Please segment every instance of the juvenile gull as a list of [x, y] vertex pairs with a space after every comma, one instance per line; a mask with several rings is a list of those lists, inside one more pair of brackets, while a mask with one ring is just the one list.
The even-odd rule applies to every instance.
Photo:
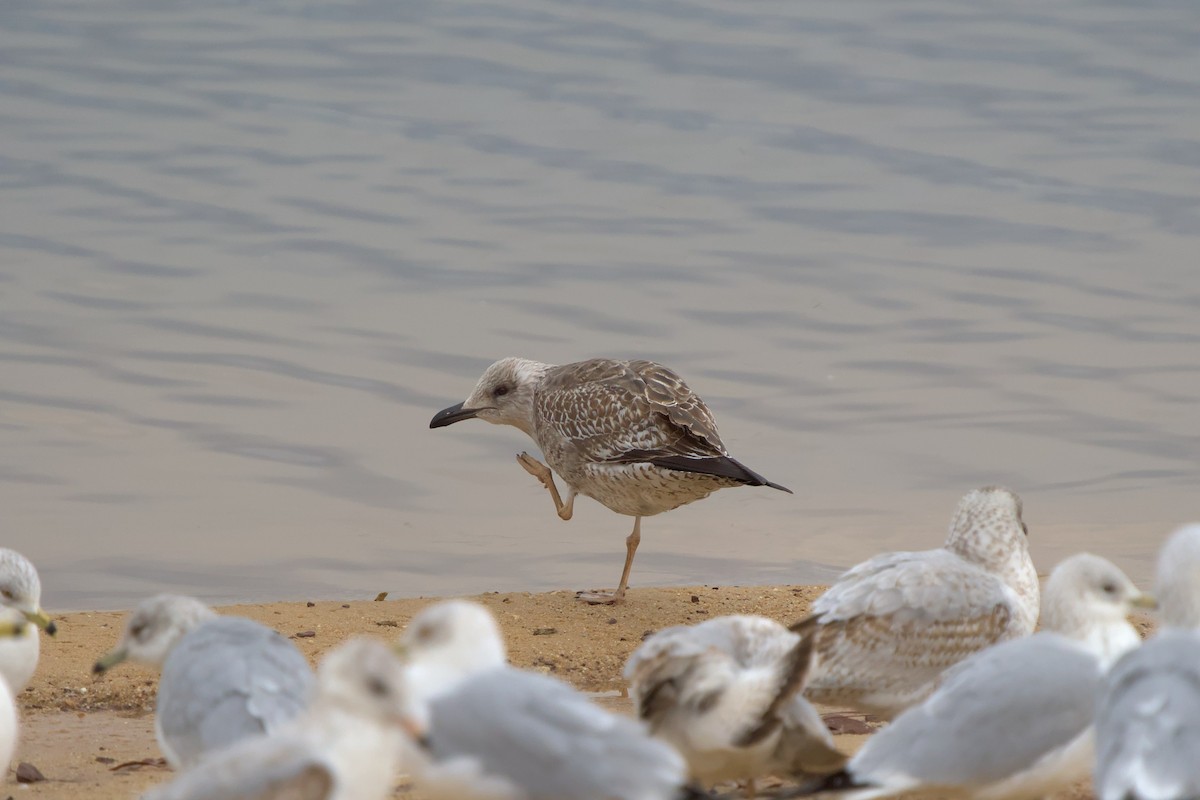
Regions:
[[1150, 642], [1124, 656], [1107, 676], [1097, 707], [1096, 732], [1097, 759], [1093, 779], [1098, 800], [1170, 800], [1200, 797], [1200, 671], [1200, 524], [1179, 529], [1170, 537], [1159, 555], [1155, 590], [1159, 600], [1162, 629]]
[[[711, 412], [674, 371], [651, 361], [595, 359], [556, 366], [512, 357], [497, 361], [486, 370], [467, 399], [436, 414], [429, 424], [433, 429], [471, 418], [515, 426], [531, 437], [543, 453], [549, 466], [524, 452], [516, 460], [548, 489], [560, 519], [570, 520], [576, 494], [589, 496], [617, 513], [636, 517], [632, 532], [626, 540], [627, 553], [619, 585], [613, 593], [580, 593], [580, 599], [594, 603], [622, 602], [640, 535], [640, 520], [701, 499], [721, 488], [743, 485], [767, 486], [791, 493], [787, 488], [771, 482], [731, 457], [720, 438]], [[568, 487], [566, 502], [562, 501], [551, 471], [556, 471]]]
[[207, 755], [204, 760], [168, 784], [146, 794], [143, 800], [380, 800], [390, 795], [398, 770], [405, 734], [421, 736], [420, 723], [413, 709], [402, 664], [387, 645], [364, 637], [351, 639], [331, 651], [321, 662], [313, 700], [307, 709], [274, 732], [244, 739]]
[[976, 654], [948, 671], [938, 688], [923, 704], [907, 710], [870, 739], [842, 771], [808, 790], [838, 790], [847, 799], [862, 800], [919, 791], [990, 800], [1028, 800], [1044, 796], [1088, 775], [1092, 765], [1092, 728], [1096, 694], [1107, 664], [1137, 642], [1137, 634], [1125, 618], [1133, 606], [1147, 601], [1122, 572], [1108, 561], [1091, 554], [1079, 554], [1062, 562], [1046, 582], [1041, 633], [1000, 644]]
[[835, 749], [831, 735], [816, 711], [800, 694], [812, 656], [811, 639], [803, 639], [775, 621], [762, 617], [740, 615], [721, 617], [695, 625], [666, 628], [647, 638], [629, 658], [625, 670], [638, 716], [648, 724], [652, 733], [673, 745], [687, 760], [692, 778], [705, 785], [734, 780], [747, 783], [752, 794], [754, 779], [769, 774], [809, 777], [831, 773], [841, 768], [847, 759]]
[[236, 617], [220, 617], [201, 602], [191, 597], [163, 594], [146, 599], [129, 615], [119, 645], [96, 662], [93, 672], [100, 674], [126, 659], [162, 669], [156, 700], [155, 733], [165, 760], [177, 769], [190, 766], [210, 751], [249, 736], [268, 732], [297, 715], [307, 705], [313, 684], [312, 671], [303, 655], [277, 632], [252, 620]]
[[[7, 548], [0, 548], [0, 604], [12, 609], [51, 635], [56, 633], [56, 625], [40, 606], [41, 586], [37, 571], [31, 562], [18, 552]], [[39, 659], [40, 637], [36, 631], [29, 631], [25, 635], [0, 637], [0, 672], [14, 695], [19, 693], [27, 686], [35, 671]]]
[[933, 682], [945, 669], [991, 644], [1031, 634], [1037, 624], [1039, 589], [1037, 573], [1029, 554], [1020, 498], [1006, 488], [988, 487], [969, 492], [958, 504], [944, 547], [930, 551], [883, 553], [852, 568], [812, 605], [812, 615], [791, 629], [814, 640], [816, 662], [804, 694], [813, 702], [847, 706], [888, 719], [929, 696]]
[[415, 617], [402, 635], [401, 647], [412, 660], [408, 678], [418, 702], [427, 703], [428, 723], [424, 746], [412, 755], [412, 775], [421, 795], [436, 800], [665, 800], [691, 794], [683, 787], [686, 771], [683, 759], [668, 745], [649, 736], [639, 722], [602, 710], [569, 685], [548, 676], [507, 667], [501, 635], [489, 611], [475, 604], [454, 600], [427, 608]]

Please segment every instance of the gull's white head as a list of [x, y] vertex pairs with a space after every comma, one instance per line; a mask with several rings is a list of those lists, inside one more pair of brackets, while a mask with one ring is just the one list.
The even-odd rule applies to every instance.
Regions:
[[156, 667], [160, 667], [178, 641], [199, 624], [216, 616], [211, 609], [195, 598], [180, 595], [162, 594], [145, 599], [132, 611], [127, 619], [121, 640], [115, 648], [96, 662], [93, 672], [101, 673], [123, 661], [128, 660]]
[[1200, 524], [1192, 524], [1176, 530], [1168, 539], [1161, 549], [1157, 566], [1155, 591], [1161, 607], [1161, 618], [1164, 625], [1177, 628], [1200, 629]]
[[41, 590], [40, 578], [32, 562], [16, 551], [8, 548], [0, 548], [0, 604], [17, 609], [29, 620], [52, 635], [56, 632], [56, 626], [40, 606]]
[[1136, 608], [1154, 608], [1153, 598], [1141, 592], [1121, 570], [1106, 559], [1087, 553], [1079, 553], [1059, 563], [1048, 578], [1043, 593], [1041, 623], [1043, 628], [1082, 642], [1106, 663], [1140, 642], [1136, 631], [1126, 618]]
[[438, 412], [430, 422], [430, 428], [443, 427], [466, 419], [477, 418], [491, 423], [512, 425], [532, 436], [534, 392], [551, 365], [515, 357], [509, 357], [497, 361], [487, 368], [466, 401]]
[[369, 637], [354, 637], [344, 642], [325, 655], [318, 668], [318, 698], [321, 703], [334, 705], [343, 711], [385, 726], [398, 726], [417, 739], [422, 738], [427, 723], [423, 711], [414, 701], [402, 661], [386, 643]]
[[464, 679], [485, 670], [504, 665], [506, 661], [506, 650], [500, 629], [491, 613], [481, 605], [467, 601], [453, 600], [435, 604], [423, 610], [413, 618], [401, 636], [400, 649], [411, 662], [410, 675], [415, 691], [427, 699], [443, 693]]

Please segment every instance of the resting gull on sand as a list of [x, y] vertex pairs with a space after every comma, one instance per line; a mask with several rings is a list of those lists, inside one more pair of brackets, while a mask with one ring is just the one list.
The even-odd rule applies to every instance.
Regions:
[[1163, 547], [1158, 562], [1155, 592], [1159, 601], [1162, 630], [1147, 643], [1123, 657], [1108, 675], [1097, 706], [1096, 731], [1097, 762], [1092, 781], [1098, 800], [1170, 800], [1200, 797], [1200, 594], [1200, 525], [1190, 525], [1175, 532]]
[[651, 732], [674, 746], [687, 759], [692, 778], [705, 785], [731, 780], [747, 783], [752, 795], [755, 779], [772, 773], [795, 777], [812, 777], [837, 771], [847, 758], [835, 749], [831, 735], [817, 712], [800, 694], [812, 658], [811, 639], [804, 639], [773, 620], [756, 616], [739, 615], [721, 617], [691, 626], [671, 626], [648, 637], [629, 658], [625, 668], [637, 715], [649, 725]]
[[313, 699], [307, 709], [274, 732], [247, 738], [215, 751], [173, 781], [146, 794], [143, 800], [380, 800], [391, 796], [406, 738], [424, 735], [409, 696], [403, 665], [386, 643], [360, 636], [342, 643], [322, 659]]
[[[471, 418], [515, 426], [531, 437], [543, 453], [549, 466], [524, 452], [516, 460], [548, 489], [560, 519], [570, 520], [577, 493], [591, 497], [617, 513], [636, 517], [632, 533], [626, 538], [627, 556], [616, 592], [580, 592], [580, 599], [593, 603], [622, 602], [640, 536], [640, 520], [704, 498], [718, 489], [740, 485], [767, 486], [791, 493], [733, 459], [718, 435], [715, 420], [706, 405], [672, 370], [651, 361], [595, 359], [556, 366], [519, 358], [505, 358], [489, 366], [465, 401], [438, 412], [429, 423], [433, 429]], [[568, 487], [566, 502], [562, 500], [551, 471], [557, 472]]]
[[506, 665], [504, 644], [493, 616], [483, 607], [466, 601], [450, 601], [429, 607], [415, 616], [401, 637], [401, 649], [411, 661], [407, 676], [414, 696], [428, 707], [427, 737], [411, 756], [411, 771], [420, 795], [438, 800], [665, 800], [697, 796], [685, 787], [686, 765], [669, 745], [651, 737], [639, 722], [601, 709], [573, 687], [547, 675], [519, 670]]
[[813, 639], [816, 661], [804, 695], [816, 703], [847, 706], [888, 719], [926, 698], [932, 690], [934, 680], [947, 668], [991, 644], [1031, 634], [1038, 620], [1039, 579], [1029, 553], [1020, 499], [1008, 489], [989, 487], [969, 492], [958, 504], [944, 547], [929, 551], [882, 553], [852, 568], [813, 604], [811, 616], [791, 629]]
[[1138, 635], [1126, 619], [1133, 606], [1150, 604], [1122, 572], [1105, 559], [1086, 553], [1067, 558], [1053, 571], [1045, 586], [1041, 633], [1000, 644], [976, 654], [948, 671], [934, 693], [922, 704], [908, 710], [870, 738], [842, 771], [806, 788], [806, 792], [835, 791], [848, 800], [868, 800], [919, 791], [990, 800], [1033, 800], [1088, 776], [1092, 767], [1095, 698], [1107, 666], [1124, 651], [1137, 646]]
[[119, 645], [95, 663], [94, 670], [98, 675], [127, 659], [162, 669], [157, 693], [155, 727], [159, 746], [167, 761], [177, 769], [192, 765], [209, 752], [242, 738], [270, 731], [298, 714], [307, 705], [313, 684], [312, 671], [303, 655], [277, 632], [254, 621], [238, 617], [221, 617], [195, 598], [176, 595], [156, 595], [141, 602], [128, 617]]
[[[0, 605], [11, 608], [52, 636], [56, 633], [56, 625], [40, 606], [41, 588], [40, 579], [36, 569], [30, 561], [18, 552], [7, 548], [0, 548]], [[35, 672], [40, 652], [40, 637], [36, 631], [28, 631], [23, 635], [0, 638], [0, 672], [14, 695], [20, 693], [27, 685]]]

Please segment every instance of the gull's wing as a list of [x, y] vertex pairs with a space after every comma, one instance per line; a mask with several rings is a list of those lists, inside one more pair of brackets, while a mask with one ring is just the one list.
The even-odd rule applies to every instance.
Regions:
[[818, 702], [838, 702], [855, 695], [875, 697], [881, 707], [894, 703], [900, 707], [920, 699], [920, 691], [946, 669], [976, 651], [1022, 633], [1016, 612], [1020, 599], [1002, 580], [946, 550], [884, 554], [852, 568], [813, 604], [812, 615], [791, 629], [813, 639], [818, 658], [805, 693]]
[[675, 372], [653, 361], [594, 359], [550, 368], [535, 394], [538, 440], [549, 437], [570, 440], [584, 462], [617, 464], [648, 463], [671, 469], [715, 475], [749, 485], [766, 485], [787, 490], [770, 482], [730, 457], [720, 437], [711, 411]]
[[926, 702], [901, 714], [889, 725], [871, 737], [846, 768], [855, 780], [874, 785], [928, 785], [973, 788], [1007, 779], [1031, 768], [1047, 754], [1063, 749], [1090, 728], [1094, 714], [1094, 699], [1102, 678], [1099, 661], [1078, 645], [1055, 634], [1042, 633], [997, 646], [973, 656], [956, 669]]
[[1121, 658], [1108, 675], [1097, 706], [1095, 792], [1100, 800], [1200, 797], [1200, 675], [1200, 633], [1168, 630]]
[[203, 754], [249, 736], [268, 732], [297, 715], [306, 705], [315, 680], [311, 669], [302, 654], [278, 632], [245, 618], [220, 617], [204, 623], [181, 639], [164, 664], [157, 697], [157, 722], [166, 745], [185, 767], [195, 763]]
[[436, 780], [438, 767], [453, 769], [453, 762], [471, 762], [479, 775], [520, 788], [521, 795], [532, 800], [628, 800], [672, 797], [685, 780], [683, 759], [668, 746], [649, 737], [639, 723], [601, 710], [573, 688], [548, 676], [501, 667], [472, 678], [457, 689], [432, 701], [429, 731], [430, 751], [436, 764], [422, 778]]
[[211, 754], [198, 764], [168, 783], [153, 789], [144, 795], [142, 800], [333, 800], [336, 779], [329, 765], [302, 741], [286, 737], [274, 738], [264, 736], [242, 742]]

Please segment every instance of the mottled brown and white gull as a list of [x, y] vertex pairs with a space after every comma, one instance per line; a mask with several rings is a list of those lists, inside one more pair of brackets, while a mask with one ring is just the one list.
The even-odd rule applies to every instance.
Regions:
[[[731, 458], [720, 437], [711, 411], [675, 372], [653, 361], [596, 359], [556, 366], [511, 356], [489, 366], [466, 401], [437, 412], [429, 424], [434, 429], [472, 418], [515, 426], [531, 437], [543, 452], [548, 466], [526, 453], [518, 454], [518, 462], [548, 489], [560, 519], [570, 520], [577, 493], [591, 497], [617, 513], [636, 517], [633, 530], [626, 540], [627, 554], [619, 585], [613, 593], [581, 593], [579, 598], [596, 604], [622, 601], [640, 536], [640, 520], [706, 497], [718, 489], [740, 485], [767, 486], [791, 493]], [[569, 489], [564, 503], [550, 471], [557, 472]]]
[[929, 551], [882, 553], [852, 568], [813, 604], [811, 616], [792, 627], [795, 632], [813, 637], [816, 662], [804, 695], [816, 703], [847, 706], [888, 719], [927, 697], [940, 673], [975, 652], [1001, 641], [1030, 635], [1038, 621], [1039, 581], [1028, 548], [1020, 498], [1005, 488], [987, 487], [968, 493], [958, 504], [944, 547]]
[[638, 717], [647, 723], [652, 733], [674, 746], [687, 761], [692, 779], [706, 786], [732, 780], [746, 783], [752, 797], [756, 779], [773, 773], [795, 778], [821, 776], [842, 768], [847, 758], [835, 749], [833, 739], [817, 711], [800, 694], [812, 660], [812, 643], [773, 620], [748, 614], [719, 617], [693, 626], [671, 626], [648, 637], [629, 658], [624, 670]]

